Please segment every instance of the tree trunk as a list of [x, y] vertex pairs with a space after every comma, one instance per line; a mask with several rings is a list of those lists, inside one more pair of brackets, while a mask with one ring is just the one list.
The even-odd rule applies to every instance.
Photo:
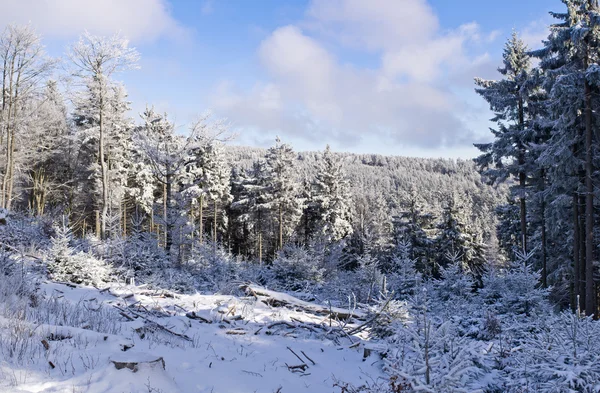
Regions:
[[[519, 141], [519, 150], [518, 157], [519, 171], [518, 178], [519, 176], [520, 200], [520, 218], [521, 240], [521, 244], [523, 252], [527, 252], [527, 226], [526, 203], [525, 197], [526, 179], [526, 175], [523, 169], [525, 162], [525, 149], [522, 141]], [[524, 104], [523, 99], [519, 94], [518, 109], [519, 113], [518, 114], [519, 127], [522, 132], [525, 126], [524, 115]]]
[[217, 202], [216, 197], [213, 202], [213, 210], [214, 208], [213, 217], [213, 226], [214, 224], [213, 231], [213, 241], [215, 245], [217, 241]]
[[202, 194], [200, 195], [199, 212], [199, 243], [202, 244], [203, 240], [203, 211], [204, 195]]
[[[594, 187], [592, 179], [594, 170], [593, 163], [593, 142], [591, 88], [586, 79], [584, 83], [585, 93], [585, 141], [586, 157], [585, 164], [586, 180], [585, 184], [586, 188], [586, 206], [585, 210], [586, 222], [586, 229], [585, 233], [586, 243], [586, 315], [591, 315], [595, 314], [595, 287], [593, 278], [594, 238]], [[585, 67], [587, 70], [587, 59], [586, 57]]]
[[104, 86], [100, 86], [99, 109], [99, 160], [101, 168], [102, 197], [101, 202], [101, 226], [100, 237], [103, 241], [106, 237], [106, 226], [108, 210], [108, 198], [109, 200], [108, 191], [108, 169], [105, 160], [105, 145], [104, 114]]
[[283, 247], [283, 214], [282, 203], [279, 203], [279, 249], [281, 250]]
[[578, 297], [580, 297], [581, 292], [580, 285], [581, 281], [580, 272], [580, 233], [579, 229], [580, 227], [579, 222], [580, 218], [579, 207], [579, 198], [577, 194], [574, 194], [573, 199], [573, 222], [574, 226], [573, 243], [574, 276], [574, 288], [575, 298], [573, 304], [574, 304], [573, 308], [576, 309], [582, 305], [582, 300], [583, 299], [579, 298], [579, 304], [576, 305]]
[[544, 288], [548, 288], [548, 281], [547, 258], [547, 246], [546, 223], [545, 213], [546, 207], [545, 193], [546, 187], [546, 175], [545, 168], [541, 168], [540, 173], [540, 185], [541, 197], [540, 206], [541, 228], [541, 254], [542, 276], [542, 284]]
[[172, 175], [169, 173], [167, 173], [166, 178], [166, 182], [164, 186], [164, 208], [165, 230], [165, 248], [169, 253], [173, 242], [172, 234], [173, 236], [173, 224], [170, 219], [170, 214], [169, 209], [171, 206], [172, 180]]
[[263, 234], [259, 233], [258, 238], [258, 250], [259, 260], [259, 264], [262, 265], [262, 235]]

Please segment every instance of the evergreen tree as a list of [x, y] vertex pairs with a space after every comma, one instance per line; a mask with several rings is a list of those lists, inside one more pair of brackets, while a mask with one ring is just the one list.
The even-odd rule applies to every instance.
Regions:
[[475, 144], [484, 154], [475, 159], [479, 166], [487, 168], [483, 173], [492, 179], [501, 181], [511, 176], [518, 180], [518, 185], [512, 188], [513, 196], [519, 199], [520, 219], [520, 244], [522, 249], [527, 249], [527, 222], [526, 199], [527, 178], [532, 165], [528, 150], [532, 132], [530, 128], [531, 115], [529, 111], [529, 94], [527, 81], [530, 73], [530, 58], [527, 46], [514, 32], [505, 46], [503, 56], [503, 66], [497, 70], [503, 75], [504, 79], [497, 81], [484, 80], [476, 78], [477, 92], [488, 102], [495, 115], [492, 120], [498, 124], [498, 130], [491, 129], [496, 139], [490, 144]]
[[483, 272], [483, 268], [485, 261], [485, 247], [479, 235], [471, 230], [463, 211], [464, 207], [455, 195], [448, 198], [447, 203], [443, 210], [441, 219], [438, 225], [438, 235], [435, 240], [437, 256], [436, 265], [433, 272], [436, 277], [440, 273], [439, 269], [447, 266], [451, 261], [449, 256], [457, 256], [462, 264], [464, 269], [468, 269], [474, 274], [478, 276]]
[[315, 205], [316, 214], [318, 217], [315, 226], [327, 243], [339, 241], [352, 233], [353, 229], [350, 222], [351, 218], [351, 207], [350, 209], [351, 196], [349, 192], [349, 186], [344, 174], [342, 161], [331, 152], [328, 145], [319, 163], [317, 174], [312, 186], [312, 201]]
[[290, 239], [295, 232], [301, 216], [301, 202], [298, 198], [297, 180], [294, 177], [294, 168], [296, 159], [296, 155], [289, 145], [281, 143], [281, 139], [277, 138], [275, 146], [269, 148], [265, 157], [266, 183], [268, 187], [269, 193], [265, 195], [269, 199], [262, 202], [269, 210], [272, 222], [277, 224], [277, 241], [276, 245], [277, 249], [281, 249], [286, 241]]
[[[547, 168], [550, 186], [548, 192], [552, 195], [553, 203], [565, 205], [570, 198], [572, 213], [572, 252], [574, 285], [580, 294], [588, 315], [596, 313], [596, 291], [594, 279], [594, 255], [595, 251], [594, 230], [594, 200], [596, 189], [594, 183], [597, 179], [594, 160], [596, 144], [593, 137], [598, 120], [595, 114], [599, 103], [594, 94], [598, 88], [600, 77], [598, 62], [599, 58], [600, 32], [598, 28], [600, 11], [596, 0], [563, 0], [567, 12], [551, 14], [560, 21], [551, 26], [551, 31], [542, 49], [534, 52], [534, 56], [541, 58], [540, 67], [544, 72], [544, 87], [548, 93], [546, 109], [551, 121], [551, 133], [543, 153], [538, 160]], [[567, 222], [567, 217], [562, 216], [561, 221]]]
[[417, 270], [424, 274], [431, 274], [432, 271], [431, 260], [433, 253], [433, 239], [429, 236], [433, 229], [434, 218], [432, 214], [424, 212], [424, 206], [423, 201], [413, 189], [410, 194], [409, 199], [406, 203], [406, 207], [401, 211], [399, 215], [393, 218], [394, 238], [397, 244], [407, 242], [410, 250], [410, 258], [415, 260]]

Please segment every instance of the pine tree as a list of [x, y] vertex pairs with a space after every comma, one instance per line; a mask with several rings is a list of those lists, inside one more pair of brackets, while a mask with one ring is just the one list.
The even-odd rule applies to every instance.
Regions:
[[298, 198], [298, 192], [296, 179], [294, 177], [294, 164], [296, 159], [296, 155], [290, 146], [281, 142], [278, 137], [275, 146], [269, 148], [265, 157], [266, 183], [269, 190], [268, 199], [262, 203], [270, 211], [272, 222], [277, 224], [277, 240], [276, 245], [277, 249], [281, 249], [286, 241], [290, 239], [295, 232], [296, 228], [301, 216], [301, 202]]
[[397, 244], [401, 242], [407, 242], [410, 249], [410, 258], [415, 260], [417, 269], [422, 273], [430, 275], [432, 271], [431, 261], [433, 253], [433, 239], [429, 236], [433, 229], [434, 219], [433, 215], [424, 211], [424, 203], [417, 193], [413, 190], [410, 195], [405, 207], [398, 215], [393, 218], [393, 227], [394, 239]]
[[314, 225], [327, 243], [339, 241], [352, 233], [353, 228], [350, 222], [351, 218], [351, 196], [349, 192], [349, 185], [344, 173], [342, 161], [332, 153], [328, 144], [318, 165], [318, 169], [317, 174], [312, 186], [312, 201], [315, 205], [316, 215], [318, 216], [317, 221]]
[[551, 13], [559, 22], [551, 26], [551, 32], [544, 44], [544, 48], [534, 52], [535, 56], [541, 59], [540, 66], [545, 74], [544, 88], [548, 91], [547, 110], [552, 122], [552, 131], [545, 150], [539, 159], [549, 169], [550, 189], [553, 199], [560, 201], [564, 204], [567, 196], [570, 196], [573, 215], [572, 238], [573, 242], [574, 280], [584, 298], [585, 308], [588, 315], [596, 313], [596, 290], [594, 280], [594, 199], [596, 174], [594, 161], [595, 155], [594, 130], [597, 126], [597, 117], [594, 109], [599, 105], [594, 95], [600, 80], [598, 62], [599, 58], [600, 32], [598, 25], [600, 14], [597, 0], [564, 0], [567, 10], [563, 13]]
[[141, 116], [145, 124], [136, 130], [135, 137], [135, 144], [144, 154], [146, 161], [150, 167], [155, 181], [159, 186], [159, 190], [162, 194], [162, 214], [157, 215], [157, 221], [163, 222], [164, 244], [166, 250], [170, 253], [174, 240], [174, 232], [181, 220], [181, 210], [177, 207], [175, 199], [178, 183], [188, 160], [189, 143], [174, 133], [174, 127], [165, 116], [158, 115], [153, 109], [147, 109]]
[[518, 180], [518, 186], [512, 188], [513, 195], [519, 199], [520, 230], [519, 243], [522, 249], [527, 249], [527, 222], [526, 199], [527, 179], [531, 164], [531, 159], [528, 155], [528, 144], [531, 140], [529, 104], [528, 78], [531, 70], [527, 46], [514, 32], [506, 44], [503, 55], [503, 67], [497, 69], [505, 78], [498, 81], [483, 80], [476, 77], [477, 92], [488, 102], [495, 115], [492, 121], [498, 124], [498, 130], [491, 129], [496, 139], [491, 143], [474, 145], [485, 153], [476, 159], [479, 166], [487, 168], [483, 174], [497, 181], [502, 181], [511, 175]]
[[463, 212], [463, 205], [456, 195], [449, 197], [443, 209], [442, 216], [437, 228], [438, 230], [438, 235], [435, 240], [435, 245], [437, 253], [437, 259], [433, 274], [437, 276], [440, 272], [438, 269], [446, 267], [451, 261], [448, 256], [458, 256], [464, 268], [469, 270], [478, 276], [483, 272], [483, 268], [485, 261], [485, 247], [479, 234], [472, 231]]
[[225, 207], [231, 202], [230, 187], [230, 171], [224, 159], [221, 143], [214, 141], [199, 141], [196, 146], [190, 150], [190, 160], [187, 164], [186, 171], [185, 180], [187, 187], [184, 192], [188, 198], [192, 198], [194, 206], [197, 203], [200, 215], [200, 234], [204, 233], [202, 218], [204, 211], [204, 207], [207, 202], [212, 205], [212, 240], [216, 243], [218, 232], [224, 233], [226, 229], [226, 222]]

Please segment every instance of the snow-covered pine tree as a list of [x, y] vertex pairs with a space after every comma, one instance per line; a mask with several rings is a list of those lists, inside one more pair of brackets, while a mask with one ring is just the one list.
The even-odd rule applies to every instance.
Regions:
[[234, 216], [234, 228], [233, 233], [236, 238], [236, 242], [246, 254], [262, 262], [267, 255], [266, 250], [275, 248], [275, 243], [269, 234], [269, 209], [267, 203], [270, 199], [268, 177], [265, 160], [259, 160], [254, 162], [251, 168], [244, 172], [238, 174], [238, 179], [232, 188], [234, 199], [231, 205], [231, 210]]
[[163, 228], [164, 247], [169, 253], [174, 242], [174, 231], [183, 223], [182, 212], [176, 201], [179, 180], [189, 159], [188, 154], [191, 142], [189, 137], [187, 141], [174, 133], [174, 125], [168, 121], [166, 115], [162, 116], [155, 112], [153, 108], [147, 108], [141, 116], [144, 122], [143, 126], [137, 128], [134, 137], [135, 146], [142, 152], [162, 195], [162, 202], [154, 209], [155, 217], [154, 221], [161, 224]]
[[276, 232], [277, 240], [276, 245], [276, 249], [281, 249], [285, 243], [291, 239], [295, 232], [301, 216], [301, 202], [298, 197], [299, 193], [295, 177], [294, 168], [296, 159], [296, 155], [290, 145], [283, 143], [277, 137], [275, 145], [269, 148], [265, 157], [266, 181], [269, 192], [264, 196], [269, 198], [265, 200], [261, 203], [269, 210], [273, 226], [278, 228]]
[[411, 257], [411, 246], [409, 242], [405, 240], [398, 243], [394, 251], [391, 261], [390, 272], [387, 277], [388, 289], [394, 292], [398, 298], [405, 299], [410, 296], [421, 281], [421, 275], [416, 268], [416, 260]]
[[600, 30], [598, 26], [600, 11], [597, 0], [564, 0], [566, 12], [552, 14], [559, 22], [551, 26], [549, 37], [543, 42], [545, 47], [532, 53], [541, 60], [540, 67], [544, 72], [544, 87], [548, 93], [547, 112], [552, 120], [552, 133], [539, 160], [548, 170], [550, 187], [548, 191], [554, 204], [566, 205], [570, 200], [573, 219], [563, 216], [559, 221], [572, 222], [572, 254], [575, 286], [580, 290], [580, 297], [589, 315], [596, 313], [596, 289], [594, 281], [594, 254], [596, 245], [594, 239], [594, 195], [598, 178], [595, 168], [595, 153], [594, 130], [596, 126], [598, 101], [594, 93], [600, 84], [600, 50]]
[[315, 205], [317, 217], [317, 222], [313, 225], [320, 233], [326, 243], [335, 242], [340, 240], [351, 234], [353, 229], [350, 222], [352, 214], [351, 209], [351, 195], [349, 191], [349, 185], [344, 172], [342, 160], [331, 152], [328, 144], [318, 164], [317, 173], [312, 186], [312, 201]]
[[512, 187], [512, 195], [519, 200], [520, 229], [519, 240], [522, 249], [527, 249], [527, 220], [526, 199], [527, 179], [532, 169], [532, 162], [529, 152], [528, 144], [532, 139], [532, 132], [530, 122], [528, 80], [531, 69], [527, 46], [514, 31], [511, 37], [506, 44], [503, 53], [503, 66], [497, 70], [505, 77], [498, 81], [475, 79], [477, 86], [476, 92], [482, 96], [489, 104], [495, 115], [492, 121], [497, 123], [497, 129], [491, 129], [496, 139], [491, 143], [474, 145], [484, 153], [476, 159], [477, 164], [484, 169], [484, 175], [495, 181], [502, 181], [509, 177], [514, 177], [518, 182], [517, 186]]
[[199, 140], [190, 151], [190, 160], [187, 164], [185, 177], [186, 187], [184, 194], [191, 200], [192, 208], [198, 210], [200, 231], [199, 229], [199, 238], [202, 243], [205, 225], [203, 221], [204, 211], [206, 205], [212, 210], [211, 219], [205, 220], [210, 223], [208, 227], [212, 241], [216, 242], [218, 238], [217, 234], [225, 232], [227, 223], [226, 208], [231, 201], [230, 186], [230, 170], [224, 159], [223, 150], [220, 142]]
[[52, 244], [48, 254], [48, 271], [54, 280], [60, 281], [71, 282], [78, 284], [98, 286], [108, 281], [111, 273], [111, 268], [106, 264], [92, 255], [81, 251], [76, 252], [70, 245], [73, 236], [71, 230], [65, 222], [64, 224], [55, 226], [55, 234], [52, 240]]
[[550, 290], [540, 287], [540, 272], [535, 270], [532, 265], [532, 261], [535, 250], [530, 250], [529, 252], [517, 251], [513, 262], [506, 268], [492, 268], [482, 276], [483, 287], [479, 291], [480, 299], [495, 313], [505, 315], [509, 314], [529, 316], [547, 314], [549, 310], [548, 296]]
[[424, 204], [421, 197], [412, 189], [406, 206], [398, 215], [393, 218], [393, 233], [396, 244], [408, 242], [410, 253], [409, 257], [415, 261], [417, 270], [426, 276], [430, 276], [432, 272], [431, 260], [433, 252], [433, 239], [429, 236], [433, 229], [434, 218], [432, 214], [424, 211]]
[[464, 208], [462, 203], [458, 196], [453, 193], [447, 200], [443, 210], [441, 219], [437, 227], [438, 231], [438, 235], [434, 242], [437, 255], [436, 265], [434, 267], [433, 275], [439, 275], [440, 269], [450, 264], [449, 255], [458, 255], [464, 268], [470, 270], [473, 274], [478, 275], [482, 274], [485, 261], [485, 246], [479, 234], [471, 229], [467, 219], [464, 215]]

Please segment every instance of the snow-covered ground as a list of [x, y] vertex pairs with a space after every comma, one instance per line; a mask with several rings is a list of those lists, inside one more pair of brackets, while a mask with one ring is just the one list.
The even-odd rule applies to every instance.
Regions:
[[[364, 360], [364, 342], [358, 337], [345, 335], [339, 327], [346, 322], [334, 320], [292, 297], [274, 292], [268, 294], [287, 303], [287, 307], [267, 305], [260, 296], [241, 297], [217, 295], [180, 295], [115, 284], [101, 290], [43, 281], [39, 290], [46, 312], [54, 314], [55, 325], [35, 325], [16, 319], [0, 319], [0, 337], [4, 340], [18, 340], [21, 353], [20, 367], [0, 359], [0, 392], [223, 392], [340, 392], [345, 384], [373, 386], [381, 382], [383, 377], [379, 355], [375, 351]], [[135, 372], [127, 368], [117, 370], [113, 362], [140, 362]], [[164, 370], [161, 362], [145, 363], [160, 358], [164, 359]], [[362, 321], [353, 320], [345, 328]]]

